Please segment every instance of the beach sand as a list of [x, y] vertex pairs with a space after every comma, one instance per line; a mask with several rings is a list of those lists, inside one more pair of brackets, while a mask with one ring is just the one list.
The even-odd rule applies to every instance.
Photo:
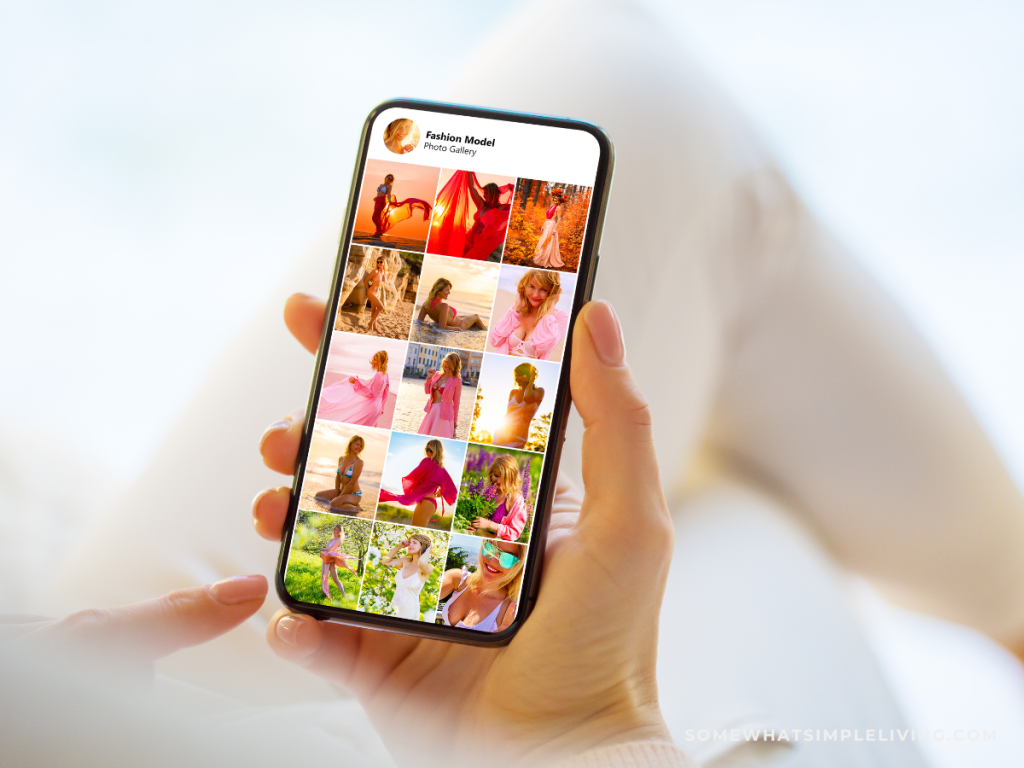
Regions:
[[369, 232], [356, 230], [353, 236], [353, 244], [372, 246], [423, 253], [426, 246], [426, 239], [404, 237], [386, 234], [378, 237]]
[[377, 325], [380, 331], [376, 333], [368, 331], [366, 327], [370, 317], [370, 310], [366, 309], [361, 317], [357, 308], [341, 308], [338, 313], [335, 325], [335, 330], [404, 340], [408, 339], [414, 311], [414, 303], [405, 301], [397, 302], [393, 309], [384, 313], [378, 317]]
[[[315, 425], [300, 493], [300, 509], [326, 512], [330, 511], [368, 519], [373, 517], [378, 498], [389, 437], [389, 433], [385, 430], [343, 424], [318, 420]], [[363, 493], [360, 511], [349, 511], [331, 510], [328, 504], [315, 499], [317, 491], [334, 488], [339, 456], [344, 454], [348, 441], [355, 433], [363, 437], [366, 448], [361, 455], [364, 465], [358, 482]]]

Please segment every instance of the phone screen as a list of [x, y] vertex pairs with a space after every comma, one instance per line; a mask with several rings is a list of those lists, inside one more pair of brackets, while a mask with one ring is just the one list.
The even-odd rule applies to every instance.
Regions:
[[598, 129], [582, 123], [411, 102], [394, 102], [377, 109], [367, 124], [329, 310], [331, 319], [321, 351], [292, 501], [291, 526], [282, 551], [279, 586], [287, 603], [320, 616], [470, 641], [507, 632], [522, 617], [546, 529], [543, 515], [567, 413], [567, 344], [572, 317], [589, 295], [599, 216], [610, 170], [610, 146]]

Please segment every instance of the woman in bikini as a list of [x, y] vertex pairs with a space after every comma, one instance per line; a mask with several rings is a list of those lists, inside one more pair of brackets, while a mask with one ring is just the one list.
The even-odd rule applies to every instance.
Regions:
[[503, 455], [496, 458], [489, 467], [487, 475], [490, 485], [496, 492], [494, 499], [496, 506], [490, 517], [477, 517], [467, 529], [467, 533], [510, 541], [516, 541], [521, 535], [527, 522], [528, 510], [521, 491], [522, 483], [519, 465], [515, 458], [509, 455]]
[[442, 330], [468, 330], [476, 328], [487, 330], [486, 322], [479, 315], [475, 314], [459, 317], [455, 308], [446, 303], [454, 285], [444, 277], [437, 279], [429, 292], [425, 302], [419, 309], [417, 320], [422, 323], [426, 317], [430, 317]]
[[335, 487], [317, 492], [315, 498], [329, 505], [332, 510], [339, 511], [357, 511], [361, 509], [362, 492], [358, 482], [364, 463], [359, 455], [365, 446], [363, 438], [356, 434], [350, 439], [344, 456], [339, 457], [335, 480]]
[[523, 362], [514, 369], [514, 379], [516, 386], [509, 394], [506, 415], [494, 433], [492, 443], [497, 446], [513, 448], [523, 448], [527, 441], [532, 420], [544, 396], [544, 389], [536, 386], [538, 371], [534, 365]]
[[338, 576], [337, 567], [340, 566], [348, 570], [358, 577], [358, 572], [347, 564], [349, 559], [358, 560], [359, 558], [342, 552], [340, 547], [344, 544], [345, 536], [344, 531], [341, 525], [335, 525], [333, 531], [333, 537], [320, 552], [322, 563], [322, 590], [328, 600], [333, 601], [330, 590], [329, 579], [336, 585], [344, 598], [346, 591]]
[[379, 256], [376, 261], [376, 265], [374, 271], [368, 271], [363, 279], [366, 294], [371, 306], [371, 317], [367, 330], [374, 333], [380, 332], [376, 325], [378, 317], [385, 309], [381, 296], [383, 284], [389, 279], [385, 260], [383, 256]]
[[[426, 534], [416, 533], [392, 548], [381, 562], [386, 566], [396, 569], [394, 594], [391, 603], [397, 617], [415, 620], [420, 619], [420, 593], [434, 569], [429, 560], [432, 541]], [[407, 552], [402, 556], [397, 555], [403, 547]]]
[[533, 269], [524, 273], [517, 286], [517, 297], [504, 316], [492, 326], [489, 336], [490, 343], [498, 353], [535, 359], [548, 360], [556, 346], [564, 339], [569, 323], [568, 313], [556, 307], [561, 294], [560, 273]]
[[439, 437], [453, 438], [457, 429], [462, 387], [461, 372], [462, 360], [458, 353], [452, 351], [443, 359], [440, 372], [430, 368], [424, 386], [425, 393], [429, 396], [424, 410], [426, 414], [417, 433]]
[[541, 267], [554, 268], [563, 267], [564, 263], [560, 256], [560, 247], [558, 233], [558, 227], [565, 210], [563, 190], [556, 188], [551, 192], [551, 204], [546, 211], [546, 218], [533, 257], [534, 263]]
[[403, 495], [397, 495], [382, 489], [380, 495], [380, 502], [394, 501], [407, 506], [415, 503], [411, 525], [417, 527], [425, 527], [437, 513], [440, 499], [442, 517], [444, 512], [444, 504], [454, 504], [457, 499], [458, 491], [449, 473], [444, 467], [444, 447], [440, 440], [432, 439], [426, 443], [423, 460], [407, 475], [402, 480]]
[[374, 208], [371, 219], [375, 226], [374, 237], [379, 238], [390, 230], [394, 225], [411, 217], [415, 210], [420, 210], [425, 220], [430, 216], [432, 205], [426, 201], [415, 198], [408, 198], [399, 202], [392, 193], [395, 178], [393, 174], [387, 174], [382, 184], [377, 187], [374, 198]]
[[510, 626], [515, 616], [522, 583], [525, 552], [525, 546], [505, 541], [485, 541], [481, 544], [476, 571], [471, 576], [466, 568], [448, 570], [443, 574], [440, 590], [441, 600], [452, 594], [442, 609], [443, 625], [461, 627], [483, 632], [498, 632]]

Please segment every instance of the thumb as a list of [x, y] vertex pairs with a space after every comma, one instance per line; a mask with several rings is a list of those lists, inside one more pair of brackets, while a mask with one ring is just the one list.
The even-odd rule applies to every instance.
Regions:
[[583, 421], [582, 465], [585, 496], [579, 524], [586, 528], [597, 528], [601, 533], [618, 538], [620, 544], [657, 533], [671, 537], [671, 525], [661, 486], [652, 432], [652, 417], [646, 400], [636, 383], [626, 362], [626, 352], [620, 324], [611, 304], [605, 301], [591, 301], [580, 311], [573, 336], [570, 382], [573, 402]]
[[155, 599], [110, 609], [93, 609], [79, 612], [43, 626], [32, 635], [36, 640], [64, 647], [73, 652], [104, 656], [118, 662], [137, 663], [152, 662], [179, 649], [207, 642], [236, 627], [254, 614], [262, 605], [268, 589], [267, 579], [259, 574], [230, 578], [209, 586], [175, 591]]

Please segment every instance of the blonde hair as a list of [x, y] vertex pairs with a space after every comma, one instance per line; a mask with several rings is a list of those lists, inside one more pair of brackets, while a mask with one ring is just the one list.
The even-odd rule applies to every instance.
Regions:
[[431, 448], [434, 452], [433, 459], [438, 466], [443, 466], [444, 456], [444, 447], [440, 440], [436, 439], [432, 439], [425, 444], [425, 448]]
[[366, 444], [364, 439], [359, 435], [354, 435], [349, 441], [347, 445], [345, 457], [349, 459], [352, 455], [352, 447], [354, 443], [358, 440], [361, 444], [364, 450]]
[[389, 144], [404, 133], [405, 137], [411, 138], [413, 144], [418, 143], [418, 135], [413, 138], [413, 134], [418, 134], [417, 127], [413, 120], [406, 118], [399, 118], [389, 123], [384, 132], [384, 140], [385, 144]]
[[535, 280], [541, 288], [548, 291], [548, 297], [536, 308], [536, 316], [538, 320], [543, 317], [555, 307], [561, 295], [560, 273], [534, 269], [529, 269], [520, 280], [517, 287], [518, 299], [517, 311], [523, 314], [529, 314], [532, 308], [525, 295], [525, 291], [531, 280]]
[[[506, 597], [513, 601], [517, 601], [521, 589], [525, 564], [525, 546], [516, 544], [519, 561], [510, 569], [506, 572], [504, 576], [493, 584], [491, 588], [496, 589], [504, 588]], [[467, 585], [477, 591], [483, 587], [482, 567], [480, 561], [484, 558], [483, 551], [483, 546], [485, 542], [481, 542], [481, 547], [478, 559], [478, 568], [467, 580]], [[496, 546], [498, 541], [493, 542]], [[511, 543], [502, 541], [501, 543]]]
[[488, 468], [487, 477], [489, 482], [492, 474], [498, 474], [498, 490], [508, 499], [513, 493], [520, 493], [522, 485], [522, 479], [519, 473], [519, 465], [515, 458], [506, 454], [497, 457]]
[[521, 375], [526, 375], [529, 381], [535, 381], [538, 375], [538, 370], [534, 365], [524, 362], [514, 368], [514, 379], [519, 377]]
[[421, 556], [432, 546], [433, 542], [427, 535], [420, 533], [415, 533], [408, 539], [418, 541], [421, 545], [421, 549], [418, 555]]
[[426, 302], [424, 303], [429, 307], [433, 303], [439, 293], [445, 289], [453, 287], [453, 283], [445, 278], [441, 277], [437, 279], [428, 293]]
[[387, 350], [380, 350], [372, 357], [371, 362], [377, 370], [387, 375], [388, 355]]
[[461, 375], [462, 360], [460, 355], [456, 352], [451, 352], [443, 358], [441, 366], [443, 372], [446, 364], [448, 364], [450, 360], [452, 369], [451, 375], [457, 377]]

